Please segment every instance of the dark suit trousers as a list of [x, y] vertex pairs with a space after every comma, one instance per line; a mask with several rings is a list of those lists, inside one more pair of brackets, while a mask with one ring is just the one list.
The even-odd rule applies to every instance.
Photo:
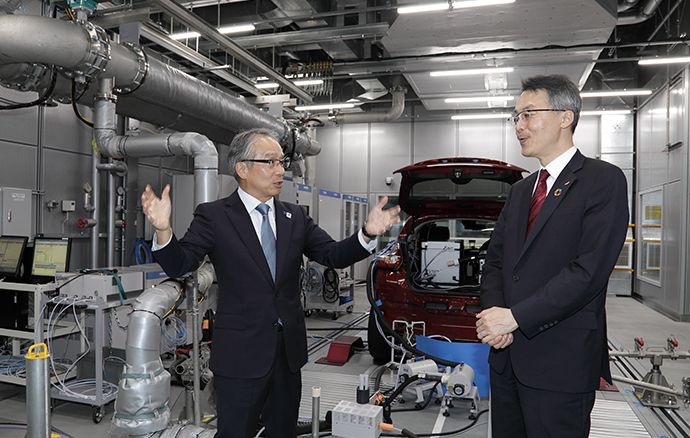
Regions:
[[279, 330], [275, 359], [267, 375], [259, 378], [232, 378], [214, 375], [214, 386], [216, 393], [218, 424], [218, 431], [215, 438], [250, 438], [256, 436], [256, 427], [260, 417], [268, 438], [295, 438], [297, 421], [301, 396], [301, 372], [291, 373], [287, 362], [283, 332]]
[[491, 388], [490, 403], [493, 438], [588, 438], [590, 425], [590, 416], [595, 400], [595, 392], [581, 393], [568, 393], [530, 388], [521, 384], [514, 375], [510, 358], [509, 356], [504, 370], [501, 375], [491, 368], [490, 375], [490, 384]]

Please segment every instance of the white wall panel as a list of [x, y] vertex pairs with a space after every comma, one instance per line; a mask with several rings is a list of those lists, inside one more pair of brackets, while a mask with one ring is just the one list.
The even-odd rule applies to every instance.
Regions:
[[637, 138], [637, 187], [639, 191], [652, 187], [651, 171], [652, 163], [651, 155], [652, 149], [652, 118], [651, 105], [646, 105], [638, 111]]
[[30, 146], [0, 141], [0, 153], [2, 157], [0, 160], [0, 186], [5, 187], [36, 189], [36, 160], [37, 148], [34, 146]]
[[[21, 109], [0, 111], [0, 140], [5, 140], [15, 142], [37, 145], [38, 121], [38, 107], [30, 107]], [[3, 88], [0, 88], [0, 97], [11, 102], [26, 102], [34, 98], [29, 96], [25, 93]]]
[[685, 176], [688, 163], [688, 152], [687, 137], [687, 133], [688, 113], [686, 107], [686, 81], [680, 81], [670, 90], [669, 103], [669, 145], [680, 143], [683, 145], [676, 148], [669, 152], [669, 181], [679, 180]]
[[57, 107], [47, 108], [45, 114], [45, 136], [44, 145], [47, 147], [90, 154], [92, 139], [92, 129], [77, 119], [70, 105], [58, 105]]
[[652, 114], [652, 123], [651, 148], [650, 154], [651, 162], [651, 183], [652, 187], [662, 184], [668, 181], [668, 156], [664, 151], [667, 145], [668, 139], [667, 134], [668, 100], [666, 92], [660, 92], [654, 99], [651, 106]]
[[413, 154], [412, 161], [414, 163], [426, 160], [456, 156], [456, 123], [449, 120], [441, 122], [415, 122], [413, 126]]
[[600, 148], [602, 153], [628, 153], [633, 151], [634, 144], [634, 128], [633, 123], [634, 117], [631, 113], [630, 115], [612, 115], [600, 116], [601, 146]]
[[662, 240], [663, 253], [662, 258], [662, 283], [663, 293], [660, 304], [676, 313], [682, 313], [684, 292], [682, 279], [685, 256], [684, 252], [685, 248], [683, 240], [684, 224], [684, 202], [679, 202], [687, 191], [679, 181], [667, 185], [664, 191], [663, 235]]
[[600, 132], [600, 116], [588, 116], [586, 117], [581, 117], [576, 128], [573, 138], [574, 145], [578, 148], [581, 153], [586, 156], [592, 158], [596, 158], [600, 156], [601, 149]]
[[369, 124], [354, 124], [342, 126], [342, 145], [341, 149], [342, 163], [342, 182], [339, 191], [343, 193], [366, 193], [368, 184], [368, 180], [369, 144]]
[[501, 119], [490, 119], [486, 120], [462, 120], [458, 122], [459, 141], [458, 142], [458, 155], [463, 156], [494, 159], [504, 161], [504, 155], [503, 151], [504, 145], [503, 131], [506, 129], [514, 134], [514, 130], [511, 123]]
[[337, 127], [328, 126], [316, 129], [316, 140], [321, 144], [321, 151], [316, 157], [315, 184], [317, 188], [321, 188], [329, 190], [340, 191], [341, 153], [341, 133], [342, 127]]
[[391, 123], [387, 124], [379, 124], [371, 125], [371, 144], [372, 156], [370, 172], [370, 192], [389, 193], [398, 193], [399, 185], [395, 184], [391, 186], [385, 185], [385, 177], [392, 177], [394, 171], [410, 164], [411, 164], [411, 128], [409, 123], [400, 123], [398, 124]]

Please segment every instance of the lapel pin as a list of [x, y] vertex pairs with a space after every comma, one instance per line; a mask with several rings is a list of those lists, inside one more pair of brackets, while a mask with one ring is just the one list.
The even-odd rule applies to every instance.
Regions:
[[564, 186], [566, 186], [570, 184], [570, 181], [568, 181], [564, 183]]
[[283, 212], [285, 216], [289, 219], [291, 219], [292, 215], [290, 212], [286, 211]]
[[554, 191], [554, 196], [558, 197], [559, 196], [562, 194], [562, 189], [559, 188]]

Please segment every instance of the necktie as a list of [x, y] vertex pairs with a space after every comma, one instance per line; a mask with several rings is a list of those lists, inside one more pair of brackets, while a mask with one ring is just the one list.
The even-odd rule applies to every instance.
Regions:
[[255, 209], [260, 212], [262, 216], [261, 233], [261, 240], [262, 248], [269, 266], [273, 278], [275, 281], [276, 261], [276, 242], [275, 237], [271, 228], [268, 216], [269, 207], [266, 203], [261, 203]]
[[528, 235], [536, 218], [545, 199], [547, 190], [547, 186], [546, 181], [549, 175], [545, 169], [541, 169], [537, 186], [531, 200], [530, 204], [529, 217], [527, 229], [527, 235]]

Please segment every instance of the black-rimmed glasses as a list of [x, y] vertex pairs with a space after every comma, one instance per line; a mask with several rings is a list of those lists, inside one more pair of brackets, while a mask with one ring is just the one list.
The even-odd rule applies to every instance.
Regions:
[[252, 162], [268, 164], [271, 169], [275, 169], [279, 163], [284, 169], [288, 170], [291, 164], [291, 161], [289, 157], [285, 157], [281, 160], [275, 159], [244, 159], [239, 162]]
[[519, 120], [524, 123], [528, 123], [533, 116], [532, 112], [558, 112], [567, 111], [564, 109], [528, 109], [514, 115], [509, 118], [516, 126]]

